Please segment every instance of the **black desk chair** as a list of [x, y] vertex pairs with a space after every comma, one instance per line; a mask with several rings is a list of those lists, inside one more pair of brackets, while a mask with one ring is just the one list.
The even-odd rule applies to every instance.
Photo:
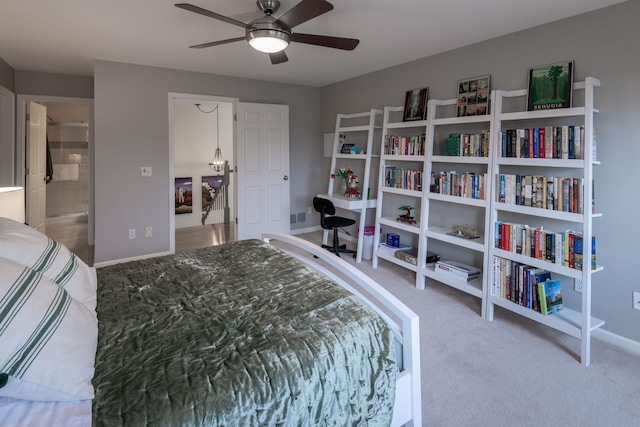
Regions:
[[338, 237], [338, 228], [353, 225], [356, 221], [352, 219], [336, 216], [335, 215], [335, 208], [333, 204], [330, 200], [317, 197], [314, 197], [313, 202], [314, 209], [320, 213], [321, 227], [328, 230], [333, 230], [333, 246], [323, 245], [321, 246], [323, 247], [339, 256], [340, 252], [345, 253], [356, 254], [355, 250], [346, 249], [346, 245], [340, 245]]

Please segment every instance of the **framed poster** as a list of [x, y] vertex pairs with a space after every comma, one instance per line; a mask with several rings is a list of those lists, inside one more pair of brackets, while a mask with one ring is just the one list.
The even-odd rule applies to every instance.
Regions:
[[462, 80], [458, 82], [457, 99], [457, 117], [484, 115], [488, 114], [489, 106], [490, 75]]
[[403, 121], [410, 121], [425, 120], [426, 118], [427, 104], [429, 87], [407, 91], [405, 100], [404, 109]]
[[528, 76], [527, 111], [544, 110], [562, 108], [570, 108], [572, 104], [573, 82], [573, 73], [574, 61], [563, 62], [530, 68]]
[[184, 178], [175, 178], [174, 191], [175, 189], [175, 214], [192, 213], [192, 177]]

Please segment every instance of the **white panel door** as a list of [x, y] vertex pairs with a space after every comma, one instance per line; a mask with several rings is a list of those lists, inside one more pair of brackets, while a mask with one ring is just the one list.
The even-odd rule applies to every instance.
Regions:
[[238, 194], [237, 207], [238, 239], [259, 238], [262, 232], [290, 233], [289, 164], [289, 135], [288, 106], [250, 103], [237, 103], [237, 182]]
[[26, 138], [26, 191], [26, 224], [45, 234], [46, 208], [46, 126], [46, 107], [30, 101], [27, 105]]

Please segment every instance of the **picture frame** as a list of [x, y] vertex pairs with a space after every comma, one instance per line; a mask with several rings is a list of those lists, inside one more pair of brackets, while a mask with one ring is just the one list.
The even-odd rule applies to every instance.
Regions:
[[490, 74], [483, 76], [471, 78], [458, 81], [457, 90], [457, 108], [456, 116], [460, 117], [481, 115], [485, 115], [489, 114], [490, 82]]
[[351, 152], [352, 148], [356, 145], [349, 143], [343, 143], [341, 147], [341, 149], [340, 153], [343, 154], [351, 154]]
[[192, 213], [192, 203], [193, 199], [192, 182], [192, 177], [176, 177], [174, 181], [175, 207], [175, 214], [181, 214]]
[[563, 108], [571, 108], [572, 104], [574, 64], [574, 60], [568, 60], [551, 64], [533, 67], [529, 69], [528, 75], [527, 98], [527, 111], [532, 111]]
[[427, 106], [429, 87], [414, 89], [406, 92], [404, 107], [403, 121], [417, 121], [426, 119]]

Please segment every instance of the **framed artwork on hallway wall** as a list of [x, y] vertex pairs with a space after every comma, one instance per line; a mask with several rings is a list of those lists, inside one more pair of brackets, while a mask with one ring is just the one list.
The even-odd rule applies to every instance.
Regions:
[[192, 182], [192, 177], [182, 177], [180, 178], [175, 178], [174, 192], [175, 194], [175, 214], [179, 214], [192, 213], [192, 203], [193, 199]]

